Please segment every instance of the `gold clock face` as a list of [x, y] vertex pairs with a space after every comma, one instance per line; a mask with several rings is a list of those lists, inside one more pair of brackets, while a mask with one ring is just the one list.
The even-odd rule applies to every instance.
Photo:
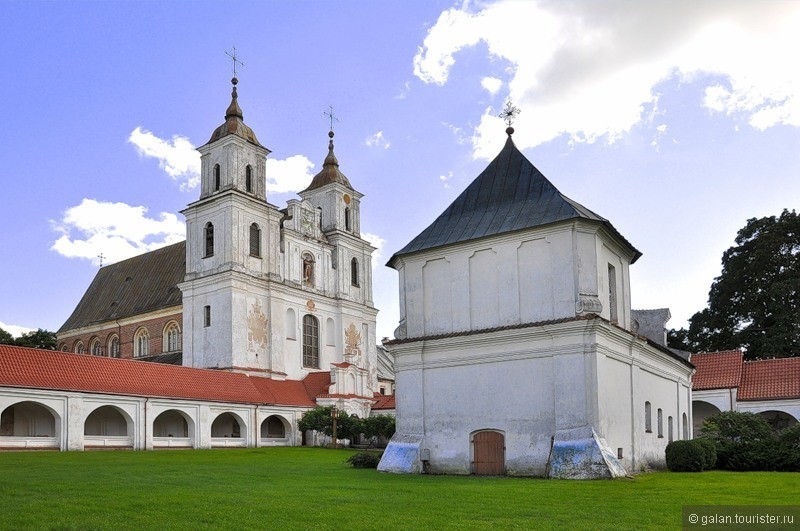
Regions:
[[349, 195], [347, 194], [346, 193], [343, 197], [345, 204], [349, 205], [351, 201], [351, 199]]

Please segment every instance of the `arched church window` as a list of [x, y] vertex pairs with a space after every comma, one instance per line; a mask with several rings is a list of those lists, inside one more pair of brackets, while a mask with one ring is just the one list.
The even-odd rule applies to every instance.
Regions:
[[99, 338], [95, 338], [91, 341], [90, 346], [90, 353], [95, 356], [102, 356], [103, 354], [101, 344]]
[[174, 321], [170, 321], [165, 327], [163, 334], [163, 352], [175, 352], [181, 350], [180, 331], [179, 325]]
[[347, 231], [351, 231], [351, 211], [349, 207], [345, 207], [345, 230]]
[[322, 222], [323, 211], [321, 207], [317, 207], [318, 218], [318, 222], [320, 231], [324, 230], [323, 229], [323, 220]]
[[667, 424], [668, 428], [668, 441], [671, 442], [673, 441], [673, 417], [669, 415]]
[[314, 316], [306, 314], [303, 318], [303, 366], [311, 368], [319, 368], [319, 322]]
[[252, 169], [250, 165], [246, 165], [246, 191], [248, 192], [252, 192]]
[[646, 433], [652, 433], [651, 418], [651, 404], [648, 400], [645, 403], [645, 429]]
[[288, 308], [286, 313], [285, 330], [286, 339], [292, 340], [296, 340], [296, 315], [294, 309]]
[[78, 341], [75, 345], [74, 350], [74, 352], [79, 354], [83, 354], [85, 353], [85, 349], [84, 345], [82, 341]]
[[114, 335], [109, 341], [108, 348], [109, 356], [113, 358], [120, 358], [120, 347], [119, 340], [118, 336]]
[[149, 334], [145, 328], [140, 328], [136, 333], [134, 337], [134, 356], [138, 357], [145, 356], [149, 355]]
[[663, 412], [661, 408], [660, 407], [657, 411], [658, 435], [659, 438], [663, 438]]
[[217, 191], [220, 189], [220, 166], [219, 164], [215, 164], [214, 169], [214, 190]]
[[212, 223], [208, 222], [205, 227], [205, 252], [204, 257], [210, 257], [214, 255], [214, 228]]
[[312, 254], [306, 252], [302, 254], [302, 279], [304, 284], [308, 286], [314, 286], [314, 259]]
[[685, 412], [682, 415], [682, 439], [684, 440], [688, 440], [689, 438], [688, 427], [688, 418]]
[[261, 250], [260, 246], [261, 238], [261, 231], [257, 223], [252, 223], [250, 226], [249, 240], [250, 246], [250, 255], [256, 257], [261, 257]]
[[358, 287], [359, 285], [359, 264], [357, 258], [352, 258], [351, 263], [351, 285]]

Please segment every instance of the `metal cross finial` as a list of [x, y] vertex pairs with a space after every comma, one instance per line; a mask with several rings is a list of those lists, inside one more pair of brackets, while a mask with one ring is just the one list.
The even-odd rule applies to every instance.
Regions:
[[102, 267], [103, 267], [103, 261], [105, 257], [103, 253], [101, 252], [98, 256], [98, 257], [100, 261], [99, 266]]
[[227, 51], [225, 53], [231, 58], [233, 65], [233, 73], [235, 79], [237, 76], [237, 63], [242, 66], [244, 66], [243, 62], [236, 56], [236, 48], [234, 45], [233, 48], [232, 53]]
[[333, 127], [334, 121], [339, 122], [338, 118], [334, 115], [334, 113], [332, 105], [329, 105], [329, 110], [323, 112], [324, 115], [329, 117], [330, 123], [330, 131], [333, 131]]
[[521, 112], [521, 110], [512, 104], [510, 100], [507, 100], [505, 108], [498, 116], [504, 120], [510, 128], [514, 120]]

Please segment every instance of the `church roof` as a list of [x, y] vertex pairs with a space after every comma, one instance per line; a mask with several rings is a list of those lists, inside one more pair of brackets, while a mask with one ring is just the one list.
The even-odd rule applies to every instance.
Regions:
[[737, 400], [754, 400], [800, 398], [800, 358], [783, 358], [779, 359], [749, 361], [743, 362], [741, 383], [737, 395]]
[[152, 311], [182, 304], [182, 293], [176, 286], [185, 278], [185, 240], [117, 263], [101, 267], [91, 284], [71, 315], [58, 331], [60, 333], [90, 325], [133, 316]]
[[252, 129], [243, 122], [243, 113], [238, 103], [237, 87], [238, 81], [235, 77], [232, 80], [233, 85], [232, 94], [232, 100], [226, 111], [225, 122], [214, 130], [208, 143], [216, 141], [228, 135], [236, 135], [255, 145], [262, 147]]
[[314, 177], [309, 185], [304, 191], [308, 191], [316, 189], [328, 184], [337, 183], [344, 185], [348, 188], [353, 189], [349, 181], [346, 177], [340, 170], [338, 160], [334, 154], [333, 131], [329, 131], [329, 139], [328, 154], [324, 161], [322, 170]]
[[434, 222], [390, 259], [388, 266], [399, 256], [447, 245], [578, 218], [595, 221], [604, 225], [634, 252], [633, 262], [642, 255], [605, 219], [565, 196], [518, 150], [509, 134], [506, 144], [498, 155]]
[[309, 395], [303, 381], [291, 380], [280, 381], [237, 373], [208, 369], [201, 369], [95, 356], [4, 345], [0, 345], [0, 386], [163, 398], [186, 399], [255, 404], [268, 404], [315, 407], [314, 395]]

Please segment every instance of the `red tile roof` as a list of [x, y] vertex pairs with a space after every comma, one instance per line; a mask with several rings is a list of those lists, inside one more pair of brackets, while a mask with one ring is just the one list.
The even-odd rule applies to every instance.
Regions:
[[395, 409], [395, 395], [385, 395], [375, 394], [375, 400], [372, 407], [373, 410], [380, 410]]
[[693, 390], [729, 388], [739, 387], [741, 380], [743, 353], [739, 350], [692, 354], [690, 361], [697, 368], [692, 380], [692, 386]]
[[0, 345], [0, 386], [46, 389], [124, 395], [256, 404], [275, 404], [314, 407], [313, 395], [309, 395], [303, 382], [292, 380], [281, 381], [235, 373], [206, 369], [201, 369], [69, 353]]
[[310, 373], [302, 380], [308, 396], [315, 398], [323, 394], [327, 394], [329, 392], [329, 388], [331, 384], [331, 375], [329, 371], [317, 372]]
[[748, 361], [743, 364], [741, 383], [737, 395], [738, 400], [756, 400], [794, 398], [800, 398], [800, 358], [777, 359], [754, 361]]

